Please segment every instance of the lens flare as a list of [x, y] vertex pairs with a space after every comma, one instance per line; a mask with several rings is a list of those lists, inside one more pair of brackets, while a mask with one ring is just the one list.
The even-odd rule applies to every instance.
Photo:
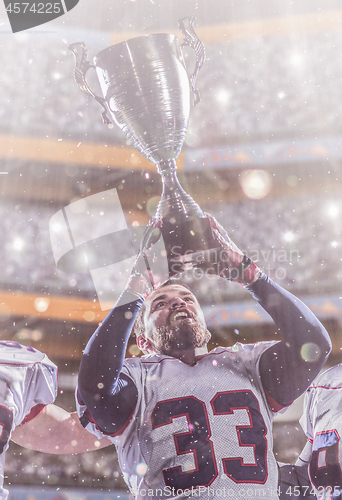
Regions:
[[34, 301], [34, 307], [36, 310], [37, 311], [42, 313], [43, 312], [47, 311], [48, 307], [49, 307], [50, 301], [48, 298], [36, 298]]
[[320, 356], [320, 349], [318, 345], [314, 343], [307, 343], [302, 346], [301, 353], [301, 357], [306, 361], [310, 362], [314, 362], [318, 360]]
[[136, 467], [136, 471], [138, 475], [143, 476], [145, 475], [148, 469], [147, 464], [143, 463], [139, 463]]
[[269, 173], [264, 170], [245, 170], [241, 175], [239, 179], [242, 190], [247, 197], [251, 199], [261, 199], [267, 196], [271, 190], [272, 186], [272, 181]]

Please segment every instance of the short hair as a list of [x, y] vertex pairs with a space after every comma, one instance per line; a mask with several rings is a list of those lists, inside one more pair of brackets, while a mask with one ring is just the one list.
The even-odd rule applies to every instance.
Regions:
[[[146, 309], [145, 301], [141, 307], [137, 315], [134, 323], [132, 332], [135, 337], [141, 336], [145, 336], [145, 331], [144, 316]], [[173, 285], [179, 285], [187, 289], [192, 293], [193, 293], [189, 286], [177, 278], [173, 277], [162, 283], [156, 290], [158, 290], [166, 286]]]

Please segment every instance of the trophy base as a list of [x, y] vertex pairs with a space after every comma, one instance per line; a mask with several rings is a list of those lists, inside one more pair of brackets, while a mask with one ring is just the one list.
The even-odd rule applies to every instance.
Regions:
[[209, 260], [212, 264], [215, 260], [215, 252], [207, 252], [211, 250], [221, 251], [221, 247], [213, 236], [209, 219], [204, 217], [190, 220], [180, 223], [176, 223], [172, 224], [164, 219], [160, 228], [163, 237], [169, 265], [169, 272], [170, 276], [186, 270], [192, 268], [195, 263], [199, 264], [208, 261], [208, 253], [212, 254]]

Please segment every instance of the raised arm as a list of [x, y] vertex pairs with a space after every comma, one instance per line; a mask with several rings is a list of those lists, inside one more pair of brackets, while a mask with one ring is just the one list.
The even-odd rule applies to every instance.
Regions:
[[211, 222], [213, 233], [223, 249], [216, 265], [215, 273], [221, 276], [244, 285], [272, 318], [284, 339], [263, 353], [260, 360], [260, 376], [270, 405], [275, 411], [292, 403], [298, 396], [304, 392], [322, 368], [331, 350], [331, 342], [327, 332], [320, 322], [307, 306], [292, 294], [275, 283], [258, 269], [256, 265], [237, 248], [223, 228], [214, 218], [208, 216]]
[[87, 425], [87, 419], [95, 421], [100, 430], [107, 434], [114, 435], [123, 427], [134, 410], [138, 396], [136, 387], [130, 378], [121, 373], [127, 345], [136, 316], [143, 302], [143, 298], [132, 300], [133, 296], [128, 292], [124, 292], [118, 302], [93, 334], [87, 345], [81, 360], [79, 371], [77, 397], [79, 401], [87, 407], [87, 411], [82, 420], [83, 425]]
[[53, 454], [76, 454], [103, 448], [112, 444], [108, 439], [104, 438], [99, 441], [94, 436], [84, 429], [80, 422], [76, 412], [70, 413], [59, 407], [53, 404], [49, 404], [36, 416], [31, 420], [17, 427], [12, 433], [11, 440], [21, 446], [33, 450]]
[[331, 342], [327, 332], [321, 323], [305, 304], [289, 292], [285, 290], [263, 274], [255, 283], [247, 287], [251, 293], [272, 318], [283, 337], [282, 341], [274, 345], [263, 353], [260, 360], [260, 374], [263, 385], [267, 393], [269, 401], [274, 410], [278, 410], [282, 407], [290, 404], [300, 395], [304, 392], [322, 368], [331, 350]]
[[81, 421], [85, 427], [88, 422], [93, 420], [101, 431], [110, 435], [115, 435], [121, 432], [131, 416], [137, 403], [138, 396], [137, 389], [131, 378], [121, 373], [124, 361], [127, 344], [138, 312], [143, 303], [144, 298], [161, 282], [168, 278], [168, 263], [161, 251], [164, 247], [161, 239], [149, 251], [140, 252], [130, 278], [124, 291], [117, 303], [97, 329], [88, 343], [82, 357], [79, 372], [77, 397], [79, 401], [88, 408]]

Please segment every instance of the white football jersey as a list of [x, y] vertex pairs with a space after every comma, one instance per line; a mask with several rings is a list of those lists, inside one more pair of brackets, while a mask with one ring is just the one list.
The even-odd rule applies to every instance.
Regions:
[[[272, 423], [274, 414], [269, 407], [260, 381], [258, 364], [262, 353], [275, 342], [263, 342], [249, 345], [238, 344], [228, 348], [219, 347], [207, 354], [192, 367], [175, 358], [162, 355], [147, 355], [140, 358], [129, 358], [125, 360], [123, 372], [133, 380], [138, 390], [138, 402], [129, 422], [119, 435], [111, 437], [117, 449], [120, 466], [126, 482], [136, 499], [151, 497], [157, 499], [199, 497], [205, 500], [219, 495], [234, 498], [277, 498], [278, 470], [273, 454]], [[93, 422], [86, 427], [101, 439], [102, 434]], [[78, 405], [79, 415], [83, 416], [86, 407]]]
[[330, 500], [335, 497], [342, 488], [342, 373], [342, 363], [319, 375], [308, 389], [305, 395], [303, 415], [300, 420], [301, 425], [308, 439], [313, 443], [309, 471], [311, 481], [315, 489], [316, 495], [319, 499]]
[[5, 455], [12, 432], [16, 426], [32, 418], [47, 404], [53, 403], [57, 394], [57, 367], [48, 359], [46, 355], [30, 347], [23, 346], [16, 342], [0, 341], [0, 500], [6, 500], [9, 492], [3, 488]]

